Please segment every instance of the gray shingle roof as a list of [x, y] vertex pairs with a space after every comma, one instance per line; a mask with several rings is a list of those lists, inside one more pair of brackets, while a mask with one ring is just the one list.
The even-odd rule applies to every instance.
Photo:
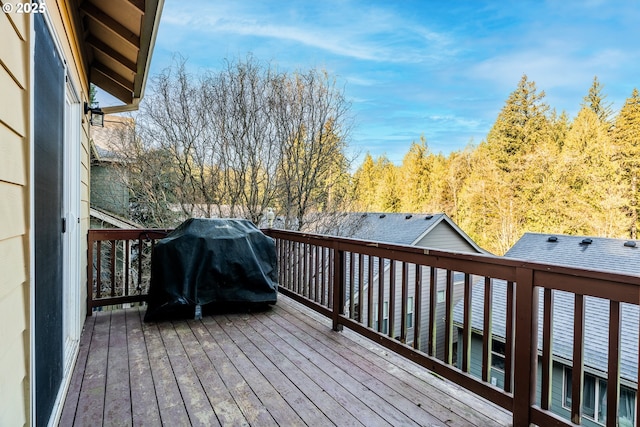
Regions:
[[397, 244], [411, 245], [428, 230], [442, 220], [445, 214], [411, 214], [389, 213], [370, 213], [350, 213], [343, 217], [327, 234], [364, 240]]
[[[530, 233], [525, 233], [504, 256], [506, 257], [590, 269], [594, 269], [636, 275], [640, 275], [640, 240], [635, 247], [624, 246], [628, 240], [621, 239]], [[584, 239], [589, 239], [593, 242], [589, 244], [581, 244]], [[557, 238], [555, 242], [548, 241], [552, 236]]]
[[93, 153], [95, 160], [104, 161], [122, 161], [126, 156], [125, 150], [133, 141], [133, 135], [134, 119], [127, 117], [108, 115], [104, 116], [104, 127], [93, 127], [91, 137], [92, 147], [95, 151]]
[[[591, 237], [591, 244], [581, 244], [585, 237], [557, 235], [557, 242], [548, 242], [548, 234], [526, 233], [504, 256], [532, 261], [636, 275], [640, 274], [640, 249], [624, 246], [626, 240]], [[609, 301], [592, 297], [585, 297], [584, 367], [607, 372], [607, 352], [609, 317]], [[553, 343], [553, 355], [568, 361], [572, 360], [573, 338], [574, 294], [554, 290]], [[622, 319], [621, 334], [621, 377], [632, 382], [637, 382], [638, 372], [639, 305], [622, 304], [621, 315]], [[493, 335], [505, 338], [506, 298], [506, 282], [502, 280], [493, 280]], [[484, 280], [475, 280], [472, 292], [472, 326], [475, 330], [482, 331], [484, 288]], [[542, 323], [544, 304], [541, 290], [539, 298], [539, 348], [542, 349]], [[461, 325], [463, 317], [463, 306], [460, 302], [454, 308], [454, 321]]]
[[[607, 372], [607, 357], [609, 302], [600, 298], [585, 297], [584, 366], [603, 372]], [[571, 362], [573, 349], [573, 319], [574, 295], [561, 291], [554, 291], [553, 340], [553, 356]], [[621, 315], [622, 319], [621, 332], [621, 377], [635, 383], [637, 379], [638, 347], [638, 305], [622, 304]], [[502, 280], [493, 280], [493, 317], [492, 332], [495, 337], [505, 338], [506, 300], [506, 282]], [[483, 316], [484, 280], [479, 280], [474, 283], [472, 290], [472, 329], [483, 332]], [[539, 312], [538, 347], [542, 350], [543, 294], [540, 290], [539, 303]], [[463, 306], [462, 301], [454, 307], [454, 322], [460, 325], [463, 320]]]

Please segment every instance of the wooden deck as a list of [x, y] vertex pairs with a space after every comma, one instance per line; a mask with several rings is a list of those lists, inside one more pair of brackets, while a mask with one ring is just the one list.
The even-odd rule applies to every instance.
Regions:
[[348, 330], [338, 333], [331, 330], [329, 320], [281, 295], [277, 305], [265, 312], [208, 316], [200, 320], [153, 323], [142, 323], [144, 312], [138, 308], [99, 313], [87, 319], [81, 339], [79, 354], [60, 422], [60, 426], [213, 426], [217, 425], [288, 426], [362, 426], [505, 426], [511, 424], [511, 415], [403, 358]]

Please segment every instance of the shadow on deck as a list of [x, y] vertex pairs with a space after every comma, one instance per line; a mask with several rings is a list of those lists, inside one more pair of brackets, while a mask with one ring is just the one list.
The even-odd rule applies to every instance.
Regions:
[[331, 331], [331, 321], [280, 294], [278, 304], [265, 312], [207, 316], [201, 320], [143, 323], [144, 308], [100, 312], [86, 320], [76, 364], [60, 422], [61, 426], [83, 425], [206, 426], [222, 425], [287, 426], [361, 425], [370, 426], [507, 426], [511, 424], [511, 414], [400, 356], [348, 330], [339, 333]]

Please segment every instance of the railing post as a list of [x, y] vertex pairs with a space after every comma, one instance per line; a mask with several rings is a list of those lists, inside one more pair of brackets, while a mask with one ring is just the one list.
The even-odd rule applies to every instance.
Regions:
[[344, 311], [344, 276], [345, 256], [344, 251], [336, 248], [334, 250], [333, 298], [332, 311], [332, 327], [334, 331], [341, 331], [343, 328], [339, 321], [339, 317]]
[[531, 407], [535, 402], [535, 393], [537, 374], [538, 312], [539, 301], [537, 289], [533, 283], [533, 270], [524, 268], [517, 268], [516, 275], [515, 341], [514, 385], [513, 404], [513, 426], [529, 426], [531, 421]]
[[93, 295], [93, 247], [94, 243], [92, 231], [90, 229], [87, 234], [87, 286], [86, 284], [87, 292], [86, 315], [88, 317], [92, 315], [92, 311], [93, 303], [92, 305]]

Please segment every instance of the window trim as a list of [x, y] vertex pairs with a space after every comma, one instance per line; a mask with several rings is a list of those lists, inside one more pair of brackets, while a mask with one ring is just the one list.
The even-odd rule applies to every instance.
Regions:
[[[604, 426], [606, 421], [601, 421], [598, 416], [600, 411], [601, 393], [601, 383], [605, 383], [605, 398], [606, 396], [606, 379], [599, 377], [588, 372], [583, 372], [584, 377], [588, 376], [594, 379], [594, 417], [590, 416], [584, 413], [584, 401], [581, 405], [581, 413], [584, 418], [588, 420]], [[567, 403], [567, 391], [572, 389], [572, 381], [571, 384], [567, 381], [568, 377], [567, 373], [571, 373], [571, 382], [572, 380], [572, 367], [567, 365], [563, 365], [562, 396], [561, 405], [563, 409], [571, 411], [571, 402]], [[634, 423], [638, 415], [636, 412], [636, 401], [638, 398], [638, 391], [620, 384], [620, 394], [623, 388], [635, 394], [632, 405], [634, 411], [633, 418]], [[583, 401], [584, 399], [584, 387], [585, 385], [583, 381]], [[620, 418], [620, 414], [618, 414], [618, 419]]]
[[408, 298], [407, 296], [407, 303], [406, 318], [405, 320], [407, 329], [413, 328], [414, 324], [414, 300], [413, 296], [409, 296]]

